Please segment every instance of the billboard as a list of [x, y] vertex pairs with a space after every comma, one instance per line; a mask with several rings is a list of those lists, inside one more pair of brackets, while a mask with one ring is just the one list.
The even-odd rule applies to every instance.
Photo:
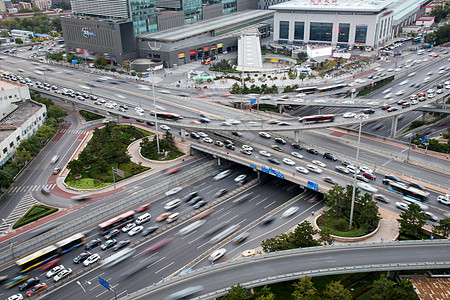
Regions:
[[330, 56], [332, 55], [332, 47], [330, 46], [312, 47], [314, 46], [308, 45], [307, 48], [307, 53], [308, 57], [315, 58], [317, 57]]

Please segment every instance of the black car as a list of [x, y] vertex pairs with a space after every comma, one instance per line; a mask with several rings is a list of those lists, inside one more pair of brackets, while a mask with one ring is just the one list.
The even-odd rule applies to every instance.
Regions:
[[197, 196], [193, 198], [188, 202], [190, 205], [195, 205], [195, 204], [203, 199], [202, 197], [198, 196]]
[[226, 140], [222, 142], [226, 145], [235, 145], [233, 141], [229, 140]]
[[202, 207], [207, 204], [207, 201], [201, 200], [200, 201], [196, 203], [193, 207], [195, 208], [193, 209], [197, 209]]
[[382, 110], [386, 110], [392, 107], [388, 104], [386, 104], [382, 106]]
[[285, 145], [283, 144], [286, 144], [286, 141], [284, 139], [280, 138], [275, 138], [275, 142]]
[[183, 201], [186, 202], [187, 202], [194, 198], [198, 196], [198, 193], [196, 192], [192, 192], [183, 197]]
[[113, 251], [116, 251], [121, 249], [127, 246], [130, 242], [130, 240], [122, 240], [124, 241], [120, 241], [113, 247]]
[[155, 123], [151, 121], [146, 121], [146, 124], [150, 126], [155, 126]]
[[191, 133], [190, 134], [191, 138], [198, 139], [200, 139], [200, 137], [197, 133], [193, 132]]
[[363, 110], [363, 113], [366, 114], [371, 114], [375, 113], [375, 110], [371, 109], [367, 109]]
[[318, 155], [318, 151], [312, 148], [308, 148], [310, 149], [307, 149], [307, 152], [315, 155]]
[[233, 131], [232, 134], [239, 137], [242, 136], [242, 133], [235, 131]]
[[280, 161], [275, 158], [269, 158], [268, 161], [274, 164], [280, 165]]
[[39, 283], [40, 281], [39, 277], [35, 277], [27, 280], [22, 284], [19, 286], [19, 290], [22, 291], [23, 291]]
[[386, 174], [385, 177], [385, 179], [391, 180], [392, 181], [401, 182], [401, 179], [395, 175], [391, 174]]
[[212, 121], [210, 119], [206, 118], [201, 118], [200, 121], [202, 123], [209, 123]]
[[101, 244], [101, 240], [99, 239], [95, 239], [91, 241], [86, 244], [85, 247], [86, 250], [90, 250], [100, 245]]
[[297, 143], [293, 143], [291, 146], [295, 149], [300, 150], [302, 150], [303, 149], [301, 145]]
[[410, 107], [410, 103], [405, 102], [405, 103], [402, 104], [402, 108], [405, 108]]
[[104, 236], [105, 239], [108, 240], [112, 239], [114, 237], [118, 236], [120, 234], [120, 230], [118, 229], [114, 229]]
[[410, 182], [409, 184], [410, 186], [421, 190], [425, 190], [425, 187], [422, 185], [418, 183], [414, 182]]
[[231, 144], [227, 144], [226, 146], [225, 144], [225, 148], [231, 150], [235, 150], [235, 146]]
[[261, 221], [261, 223], [259, 224], [264, 225], [271, 223], [275, 218], [273, 215], [270, 215], [266, 217]]
[[330, 153], [324, 153], [323, 157], [327, 159], [329, 159], [333, 161], [336, 161], [337, 159], [338, 158], [334, 155]]
[[91, 253], [89, 252], [83, 252], [73, 259], [73, 263], [77, 264], [82, 262], [90, 256], [91, 256]]
[[156, 231], [159, 228], [156, 226], [151, 226], [153, 227], [149, 227], [143, 230], [142, 235], [145, 236], [146, 236]]
[[215, 196], [218, 197], [220, 197], [224, 195], [228, 192], [226, 189], [221, 189], [217, 192], [216, 192]]

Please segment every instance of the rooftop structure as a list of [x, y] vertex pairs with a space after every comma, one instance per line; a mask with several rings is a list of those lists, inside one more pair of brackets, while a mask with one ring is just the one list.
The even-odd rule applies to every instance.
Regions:
[[302, 0], [296, 0], [278, 4], [270, 7], [270, 9], [276, 9], [277, 11], [288, 10], [297, 10], [318, 11], [328, 11], [335, 12], [339, 11], [358, 12], [371, 12], [373, 13], [378, 12], [384, 9], [393, 2], [393, 0], [381, 1], [367, 1], [341, 0], [332, 2], [328, 1], [318, 2], [320, 1]]

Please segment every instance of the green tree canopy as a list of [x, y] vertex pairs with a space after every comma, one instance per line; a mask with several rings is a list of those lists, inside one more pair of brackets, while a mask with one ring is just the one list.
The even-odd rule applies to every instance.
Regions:
[[232, 286], [231, 289], [228, 294], [223, 297], [223, 300], [246, 300], [251, 298], [248, 295], [248, 290], [244, 288], [239, 284], [236, 286]]
[[48, 109], [47, 114], [49, 118], [53, 118], [57, 120], [59, 123], [63, 121], [64, 119], [68, 114], [66, 110], [57, 105], [54, 105], [49, 108]]
[[14, 182], [13, 177], [8, 171], [4, 170], [0, 170], [0, 188], [5, 189], [9, 188], [9, 186]]
[[421, 210], [420, 206], [414, 203], [410, 203], [406, 211], [402, 212], [399, 219], [397, 219], [400, 225], [400, 233], [409, 236], [415, 237], [421, 232], [421, 228], [426, 224], [426, 217], [425, 213]]
[[298, 281], [293, 284], [294, 289], [295, 289], [292, 295], [296, 300], [317, 300], [321, 298], [317, 295], [317, 290], [314, 286], [313, 282], [312, 282], [310, 277], [306, 276], [302, 277]]
[[305, 222], [300, 223], [294, 231], [290, 233], [285, 233], [278, 235], [274, 238], [270, 238], [266, 240], [262, 241], [261, 245], [264, 251], [278, 251], [298, 248], [303, 247], [309, 247], [321, 245], [318, 241], [314, 240], [313, 235], [317, 233], [317, 232], [308, 221], [303, 221]]
[[439, 224], [433, 226], [432, 232], [436, 235], [443, 238], [450, 238], [450, 218], [447, 218], [439, 220]]
[[337, 281], [334, 281], [328, 284], [327, 283], [325, 290], [324, 290], [322, 299], [331, 300], [351, 300], [352, 298], [351, 294], [349, 290], [344, 288], [344, 287], [341, 283]]

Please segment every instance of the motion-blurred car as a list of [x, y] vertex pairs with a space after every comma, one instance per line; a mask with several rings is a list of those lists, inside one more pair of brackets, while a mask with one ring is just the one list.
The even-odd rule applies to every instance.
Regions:
[[309, 172], [306, 168], [299, 166], [300, 167], [296, 167], [297, 172], [304, 174], [308, 174]]
[[114, 237], [118, 236], [120, 234], [120, 230], [118, 229], [114, 229], [104, 236], [105, 239], [108, 240], [112, 239]]
[[129, 231], [135, 227], [138, 226], [133, 222], [131, 223], [129, 223], [122, 228], [122, 232], [124, 232], [124, 233]]
[[288, 158], [283, 158], [282, 162], [283, 160], [283, 164], [284, 163], [290, 166], [294, 166], [295, 164], [296, 163], [292, 160]]
[[165, 193], [166, 196], [170, 196], [175, 194], [179, 192], [184, 188], [180, 187], [176, 187], [174, 188], [173, 188], [170, 190], [166, 192]]
[[[46, 288], [48, 288], [47, 287], [46, 283], [41, 283], [36, 285], [32, 288], [26, 293], [28, 297], [30, 297], [36, 293]], [[15, 298], [18, 299], [23, 299], [23, 297], [21, 298]]]
[[296, 206], [292, 206], [294, 207], [291, 207], [282, 213], [282, 218], [286, 218], [291, 216], [296, 213], [299, 209], [300, 208]]
[[57, 282], [66, 277], [70, 276], [71, 273], [72, 275], [72, 269], [68, 268], [69, 269], [65, 269], [60, 272], [53, 277], [53, 279], [56, 283]]
[[224, 195], [228, 192], [227, 189], [220, 189], [219, 191], [215, 193], [216, 198], [217, 197], [220, 197]]
[[46, 273], [46, 277], [49, 278], [53, 277], [55, 275], [61, 271], [65, 269], [65, 267], [63, 265], [59, 265], [53, 268], [49, 271]]
[[134, 211], [138, 212], [142, 212], [145, 211], [149, 209], [151, 205], [152, 204], [149, 203], [142, 205], [137, 209]]
[[85, 249], [88, 250], [92, 249], [100, 245], [101, 245], [101, 240], [99, 239], [95, 239], [91, 241], [86, 244], [85, 245]]
[[119, 241], [113, 248], [113, 251], [117, 251], [127, 246], [130, 242], [130, 240], [121, 240], [123, 241]]
[[143, 226], [137, 226], [135, 227], [128, 232], [129, 237], [130, 236], [133, 236], [141, 232], [144, 228]]
[[325, 177], [322, 179], [326, 182], [333, 184], [337, 184], [337, 183], [333, 178], [329, 177]]
[[105, 243], [101, 245], [101, 249], [104, 250], [106, 250], [114, 246], [115, 244], [116, 246], [117, 241], [114, 239], [110, 239], [105, 242]]
[[349, 171], [346, 167], [342, 166], [339, 166], [339, 165], [335, 167], [336, 169], [337, 170], [343, 173], [348, 174], [349, 172]]
[[271, 157], [273, 155], [271, 153], [264, 150], [262, 150], [258, 152], [263, 156], [267, 157]]
[[324, 171], [316, 166], [308, 164], [306, 167], [308, 170], [314, 173], [315, 173], [319, 174], [323, 172]]
[[26, 280], [26, 281], [19, 286], [19, 290], [22, 291], [26, 290], [26, 289], [39, 283], [40, 281], [39, 277], [33, 277]]
[[321, 167], [324, 168], [326, 167], [326, 164], [318, 160], [313, 160], [312, 163]]
[[160, 222], [168, 218], [171, 214], [170, 212], [165, 212], [167, 213], [163, 213], [155, 219], [157, 220], [155, 221]]
[[83, 252], [73, 259], [73, 263], [77, 264], [82, 262], [90, 256], [93, 255], [89, 252]]
[[374, 194], [373, 197], [373, 199], [387, 203], [391, 202], [390, 201], [387, 197], [381, 194]]
[[304, 156], [297, 152], [291, 152], [291, 155], [297, 158], [302, 159], [303, 157]]
[[100, 259], [100, 258], [99, 254], [95, 254], [97, 253], [90, 255], [85, 261], [84, 259], [83, 265], [86, 267], [94, 263], [99, 261]]
[[209, 261], [214, 262], [216, 261], [225, 255], [227, 251], [224, 247], [213, 252], [209, 257]]

